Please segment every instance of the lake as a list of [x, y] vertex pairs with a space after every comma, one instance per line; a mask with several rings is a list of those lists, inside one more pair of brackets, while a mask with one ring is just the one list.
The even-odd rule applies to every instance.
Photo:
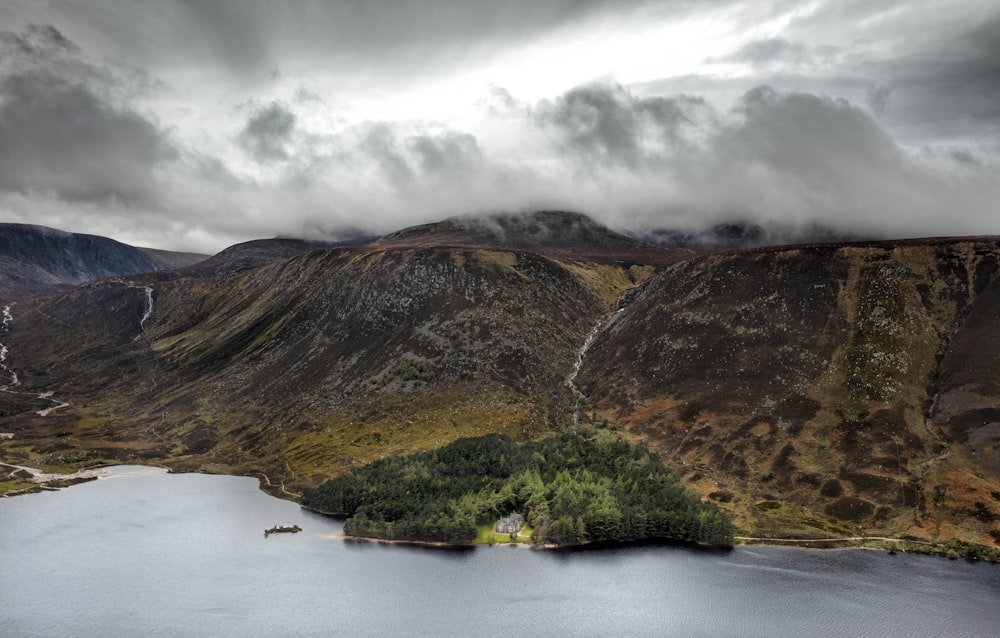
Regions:
[[[726, 553], [709, 553], [681, 547], [649, 546], [570, 552], [534, 550], [502, 546], [450, 551], [340, 540], [341, 524], [260, 492], [255, 478], [176, 474], [153, 468], [115, 467], [104, 478], [63, 490], [0, 500], [0, 634], [6, 637], [67, 636], [610, 636], [872, 636], [885, 637], [996, 636], [1000, 631], [1000, 566], [872, 551], [745, 547]], [[264, 528], [297, 522], [302, 533], [264, 536]]]

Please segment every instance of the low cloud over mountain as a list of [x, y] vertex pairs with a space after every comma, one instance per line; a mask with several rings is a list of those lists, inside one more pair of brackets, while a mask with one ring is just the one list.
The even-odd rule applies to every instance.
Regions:
[[[311, 5], [311, 13], [274, 15], [264, 4], [220, 3], [207, 7], [161, 3], [155, 20], [112, 2], [97, 2], [85, 10], [6, 8], [0, 14], [8, 28], [0, 36], [0, 218], [114, 236], [130, 243], [211, 252], [252, 237], [335, 234], [344, 227], [380, 233], [453, 214], [554, 208], [584, 211], [619, 230], [696, 230], [730, 220], [782, 227], [820, 225], [867, 236], [999, 234], [997, 57], [1000, 17], [970, 3], [896, 6], [892, 20], [872, 8], [823, 2], [807, 11], [755, 4], [608, 3], [525, 5], [515, 12], [473, 2], [445, 17], [427, 7], [382, 11], [340, 3]], [[169, 36], [182, 30], [191, 46], [178, 48]], [[603, 56], [590, 56], [596, 34], [602, 34]]]

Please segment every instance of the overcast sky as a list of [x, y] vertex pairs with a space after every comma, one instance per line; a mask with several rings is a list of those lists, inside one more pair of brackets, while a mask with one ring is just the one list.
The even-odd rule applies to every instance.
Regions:
[[696, 1], [586, 0], [345, 0], [283, 2], [256, 0], [4, 0], [0, 5], [0, 222], [31, 223], [109, 236], [132, 244], [211, 253], [239, 241], [272, 236], [330, 237], [353, 231], [384, 232], [457, 214], [556, 208], [581, 211], [620, 230], [696, 229], [724, 221], [747, 220], [774, 227], [820, 224], [839, 230], [889, 236], [1000, 234], [1000, 7], [995, 0]]

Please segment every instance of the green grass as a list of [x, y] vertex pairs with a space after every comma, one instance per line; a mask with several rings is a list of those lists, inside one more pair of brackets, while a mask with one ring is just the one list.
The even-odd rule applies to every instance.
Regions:
[[26, 479], [5, 479], [0, 481], [0, 498], [6, 495], [21, 494], [39, 491], [41, 488], [30, 480]]
[[485, 544], [489, 545], [498, 544], [509, 544], [513, 542], [520, 543], [532, 543], [531, 536], [533, 529], [529, 526], [525, 525], [517, 536], [516, 541], [512, 541], [509, 534], [500, 534], [493, 532], [493, 523], [488, 523], [478, 526], [477, 530], [476, 544]]

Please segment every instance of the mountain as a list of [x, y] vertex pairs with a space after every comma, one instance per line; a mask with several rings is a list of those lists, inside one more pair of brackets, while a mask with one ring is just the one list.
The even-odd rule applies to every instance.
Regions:
[[[43, 417], [24, 412], [1, 426], [12, 431], [56, 434], [72, 431], [94, 458], [169, 458], [185, 469], [225, 467], [262, 471], [306, 486], [313, 479], [387, 453], [430, 448], [461, 435], [500, 431], [521, 438], [568, 426], [574, 396], [563, 383], [592, 324], [625, 289], [647, 274], [646, 269], [587, 264], [566, 265], [532, 253], [462, 248], [395, 249], [345, 248], [312, 251], [282, 262], [216, 277], [146, 278], [103, 280], [78, 286], [64, 294], [23, 303], [15, 309], [13, 328], [4, 338], [10, 367], [19, 375], [18, 391], [33, 396], [56, 389], [55, 398], [73, 405]], [[39, 453], [58, 443], [54, 440], [35, 449]]]
[[664, 269], [646, 281], [590, 348], [578, 378], [596, 413], [667, 453], [705, 497], [719, 499], [760, 535], [841, 535], [872, 527], [918, 538], [990, 538], [999, 507], [997, 472], [1000, 468], [1000, 387], [994, 381], [1000, 362], [1000, 241], [991, 238], [823, 245], [741, 251], [705, 256]]
[[6, 300], [36, 292], [45, 287], [57, 285], [71, 285], [111, 276], [135, 274], [175, 268], [191, 264], [206, 258], [202, 255], [164, 251], [132, 247], [108, 238], [93, 235], [70, 233], [45, 227], [20, 224], [0, 224], [0, 289], [7, 293]]
[[683, 257], [695, 254], [694, 250], [644, 241], [618, 233], [579, 213], [560, 211], [539, 211], [537, 212], [454, 217], [440, 222], [407, 228], [385, 236], [377, 240], [373, 245], [385, 248], [446, 246], [455, 247], [484, 247], [526, 251], [558, 258], [593, 261], [650, 264], [671, 263]]
[[670, 228], [647, 231], [639, 235], [646, 242], [668, 247], [698, 248], [702, 252], [728, 249], [749, 248], [780, 245], [815, 243], [840, 243], [870, 239], [816, 224], [802, 226], [771, 224], [764, 226], [747, 221], [736, 220], [717, 224], [695, 231], [682, 231]]
[[734, 515], [746, 535], [812, 538], [866, 534], [993, 544], [1000, 518], [1000, 325], [1000, 239], [978, 238], [811, 244], [705, 253], [652, 248], [571, 213], [543, 213], [485, 222], [454, 219], [403, 231], [366, 245], [316, 248], [294, 243], [237, 247], [213, 266], [99, 280], [17, 303], [0, 334], [9, 385], [0, 397], [1, 453], [8, 462], [46, 465], [153, 461], [176, 469], [257, 474], [271, 490], [287, 495], [376, 458], [438, 447], [461, 436], [501, 432], [522, 440], [578, 428], [608, 427], [653, 446], [693, 489]]
[[[139, 251], [147, 255], [153, 262], [156, 266], [156, 270], [173, 270], [190, 266], [199, 263], [209, 257], [206, 254], [171, 251], [141, 247], [137, 247]], [[132, 273], [118, 273], [121, 274], [134, 274]]]

